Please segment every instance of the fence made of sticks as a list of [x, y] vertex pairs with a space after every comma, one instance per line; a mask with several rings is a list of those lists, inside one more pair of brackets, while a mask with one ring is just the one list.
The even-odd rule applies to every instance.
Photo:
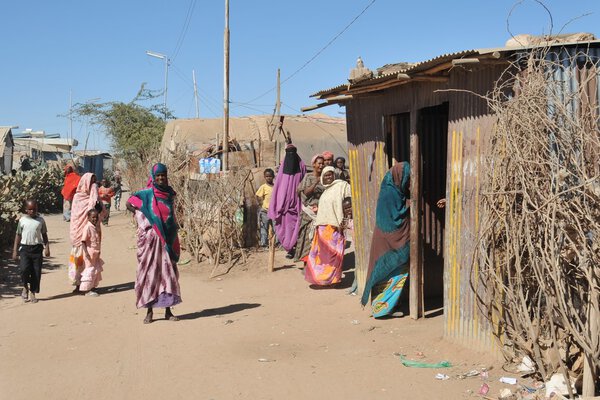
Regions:
[[177, 217], [180, 228], [181, 241], [185, 249], [199, 262], [207, 260], [214, 265], [212, 276], [219, 264], [228, 264], [229, 269], [237, 262], [246, 262], [245, 238], [247, 228], [243, 221], [248, 218], [245, 200], [249, 194], [253, 196], [253, 190], [252, 183], [253, 177], [251, 169], [240, 169], [219, 174], [190, 174], [190, 159], [185, 152], [179, 152], [171, 155], [168, 162], [169, 172], [169, 181], [177, 193]]
[[[487, 168], [482, 177], [481, 197], [482, 215], [477, 253], [474, 258], [472, 286], [477, 294], [481, 311], [489, 320], [507, 358], [518, 360], [527, 355], [535, 364], [538, 378], [545, 379], [557, 372], [583, 384], [583, 395], [593, 395], [597, 383], [600, 352], [600, 137], [598, 121], [598, 96], [599, 62], [584, 52], [561, 57], [547, 49], [538, 49], [514, 61], [487, 100], [491, 110], [497, 117], [497, 123], [484, 164]], [[575, 392], [569, 388], [572, 399]]]

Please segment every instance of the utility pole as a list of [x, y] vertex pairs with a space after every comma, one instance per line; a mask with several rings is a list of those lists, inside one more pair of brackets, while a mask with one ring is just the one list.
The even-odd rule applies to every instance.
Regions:
[[276, 97], [276, 116], [277, 120], [278, 120], [280, 116], [281, 100], [280, 102], [281, 99], [280, 94], [281, 96], [280, 89], [280, 70], [278, 67], [277, 72], [277, 88]]
[[73, 139], [72, 122], [73, 122], [72, 115], [72, 90], [70, 90], [69, 97], [69, 139]]
[[195, 108], [195, 118], [198, 119], [199, 117], [199, 111], [198, 96], [196, 79], [195, 74], [195, 70], [192, 71], [193, 79], [194, 90]]
[[278, 67], [277, 71], [276, 90], [276, 95], [275, 112], [274, 110], [276, 124], [273, 125], [273, 129], [270, 133], [270, 140], [276, 139], [274, 140], [277, 142], [276, 134], [280, 127], [280, 111], [281, 107], [280, 94], [280, 70]]
[[224, 42], [224, 97], [223, 104], [224, 108], [223, 129], [224, 133], [223, 138], [222, 167], [222, 171], [228, 170], [229, 157], [228, 156], [229, 134], [229, 40], [230, 36], [229, 27], [229, 0], [225, 0], [225, 19]]

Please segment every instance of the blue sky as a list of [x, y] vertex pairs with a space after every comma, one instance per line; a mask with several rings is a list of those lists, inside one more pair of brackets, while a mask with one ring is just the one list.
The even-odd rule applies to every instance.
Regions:
[[[149, 50], [169, 55], [173, 59], [169, 74], [168, 105], [179, 118], [193, 117], [195, 112], [191, 69], [195, 69], [199, 88], [201, 117], [220, 117], [222, 110], [224, 0], [108, 0], [98, 1], [34, 0], [26, 2], [3, 0], [2, 4], [3, 32], [0, 44], [3, 56], [0, 78], [0, 125], [18, 125], [17, 133], [26, 128], [67, 135], [69, 128], [68, 120], [57, 115], [68, 112], [70, 89], [75, 103], [99, 98], [103, 101], [130, 101], [144, 81], [150, 89], [162, 90], [164, 86], [164, 63], [145, 54]], [[468, 49], [502, 46], [510, 36], [506, 27], [508, 15], [515, 2], [502, 0], [407, 1], [397, 0], [377, 0], [352, 26], [311, 63], [282, 86], [283, 113], [298, 114], [300, 107], [314, 103], [308, 96], [318, 90], [344, 83], [358, 55], [362, 57], [366, 66], [373, 69], [386, 63], [423, 60], [445, 53]], [[231, 115], [238, 116], [273, 112], [275, 91], [244, 105], [274, 87], [277, 67], [282, 69], [282, 80], [292, 74], [324, 46], [373, 0], [230, 0], [231, 58]], [[600, 14], [600, 0], [546, 0], [545, 4], [552, 12], [554, 32], [562, 29], [566, 32], [590, 32], [600, 36], [597, 27]], [[509, 21], [512, 33], [548, 33], [551, 25], [546, 11], [534, 1], [526, 0], [514, 10]], [[99, 129], [90, 127], [90, 147], [109, 149], [109, 143]], [[86, 131], [85, 123], [74, 122], [73, 135], [83, 144]], [[322, 111], [335, 116], [342, 116], [343, 109], [333, 106]], [[186, 30], [186, 16], [193, 5], [193, 11]], [[177, 43], [185, 30], [185, 35], [177, 53]]]

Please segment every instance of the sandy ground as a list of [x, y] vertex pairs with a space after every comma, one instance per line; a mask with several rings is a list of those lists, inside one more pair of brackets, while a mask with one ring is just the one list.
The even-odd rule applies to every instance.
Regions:
[[[133, 288], [136, 267], [134, 230], [125, 214], [113, 213], [109, 226], [105, 228], [102, 255], [106, 263], [99, 297], [72, 296], [66, 272], [69, 248], [68, 226], [59, 215], [47, 216], [52, 255], [46, 262], [38, 304], [23, 303], [18, 295], [20, 291], [14, 265], [3, 256], [0, 273], [0, 399], [310, 399], [467, 399], [483, 384], [480, 378], [455, 379], [456, 375], [480, 367], [495, 365], [490, 374], [490, 395], [497, 394], [502, 385], [497, 380], [502, 372], [491, 356], [448, 343], [442, 338], [443, 320], [440, 310], [432, 310], [429, 318], [417, 321], [406, 318], [374, 320], [360, 307], [358, 297], [347, 295], [345, 289], [310, 289], [296, 266], [283, 258], [284, 252], [277, 252], [277, 271], [266, 272], [266, 252], [254, 254], [247, 265], [237, 265], [226, 274], [209, 280], [210, 266], [189, 264], [181, 267], [182, 304], [173, 310], [182, 320], [175, 322], [160, 320], [146, 326], [142, 322], [146, 310], [136, 310]], [[429, 362], [450, 361], [455, 367], [441, 370], [406, 368], [394, 353], [402, 353], [413, 359]], [[437, 372], [448, 374], [452, 378], [444, 381], [434, 379]], [[162, 317], [163, 311], [157, 310], [154, 317]]]

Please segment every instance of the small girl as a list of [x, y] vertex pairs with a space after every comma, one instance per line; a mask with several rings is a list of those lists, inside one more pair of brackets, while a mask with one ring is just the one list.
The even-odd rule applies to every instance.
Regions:
[[100, 257], [101, 245], [101, 229], [99, 223], [99, 214], [96, 209], [92, 209], [87, 212], [88, 221], [85, 226], [81, 242], [83, 251], [84, 267], [81, 278], [80, 290], [88, 296], [98, 296], [96, 289], [102, 278], [103, 265], [104, 263]]

